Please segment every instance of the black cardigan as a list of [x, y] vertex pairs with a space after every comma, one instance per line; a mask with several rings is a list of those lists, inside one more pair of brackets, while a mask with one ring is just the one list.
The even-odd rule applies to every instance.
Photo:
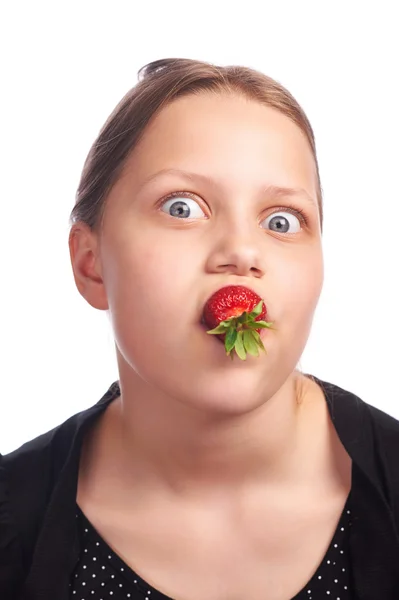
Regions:
[[[79, 542], [77, 533], [75, 511], [80, 452], [84, 434], [95, 420], [120, 393], [119, 382], [115, 381], [96, 405], [73, 416], [52, 430], [22, 445], [19, 449], [0, 457], [0, 600], [68, 600], [70, 576], [79, 558]], [[341, 440], [352, 460], [352, 481], [353, 521], [350, 546], [350, 555], [355, 596], [359, 600], [399, 600], [399, 421], [335, 385], [309, 375], [324, 391], [332, 421]]]

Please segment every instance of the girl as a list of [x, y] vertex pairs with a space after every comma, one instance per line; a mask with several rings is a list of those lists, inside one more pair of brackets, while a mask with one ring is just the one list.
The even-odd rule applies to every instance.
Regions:
[[398, 599], [399, 595], [399, 480], [395, 463], [399, 445], [399, 422], [342, 389], [296, 368], [306, 343], [323, 283], [322, 233], [322, 194], [313, 132], [305, 114], [290, 93], [274, 80], [249, 68], [216, 66], [192, 60], [172, 59], [153, 62], [139, 72], [140, 82], [121, 101], [103, 127], [86, 160], [71, 220], [69, 247], [76, 287], [90, 305], [109, 314], [114, 331], [119, 377], [96, 405], [2, 458], [0, 480], [0, 599], [59, 600], [79, 599], [242, 600]]

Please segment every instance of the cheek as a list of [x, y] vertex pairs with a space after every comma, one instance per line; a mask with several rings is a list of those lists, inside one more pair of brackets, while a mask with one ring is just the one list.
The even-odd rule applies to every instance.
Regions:
[[297, 261], [290, 260], [280, 264], [279, 273], [275, 272], [274, 281], [276, 285], [271, 296], [273, 300], [273, 312], [276, 316], [277, 323], [277, 331], [275, 340], [270, 340], [271, 351], [275, 350], [274, 358], [279, 365], [289, 370], [294, 369], [304, 350], [309, 337], [315, 312], [322, 288], [323, 280], [323, 270], [322, 255], [313, 255], [305, 261], [304, 257], [297, 257]]
[[107, 266], [107, 293], [109, 300], [109, 312], [117, 348], [124, 360], [143, 380], [151, 382], [161, 389], [166, 387], [175, 390], [181, 378], [181, 368], [188, 373], [193, 355], [186, 351], [192, 344], [193, 334], [196, 341], [197, 329], [198, 294], [201, 290], [201, 263], [200, 252], [195, 252], [193, 244], [189, 250], [181, 244], [161, 243], [151, 240], [135, 240], [135, 244], [130, 244], [117, 252]]
[[321, 253], [312, 255], [309, 260], [298, 261], [296, 264], [292, 263], [286, 270], [283, 280], [284, 290], [281, 291], [282, 297], [285, 299], [283, 304], [284, 318], [288, 322], [293, 326], [299, 329], [303, 328], [308, 329], [313, 319], [314, 314], [322, 289], [324, 274], [323, 262]]
[[118, 247], [104, 253], [107, 257], [106, 272], [106, 284], [111, 313], [115, 315], [122, 325], [123, 320], [131, 325], [131, 335], [138, 331], [142, 336], [146, 330], [149, 335], [160, 334], [167, 337], [171, 335], [171, 322], [175, 328], [192, 321], [196, 305], [195, 291], [199, 288], [200, 259], [199, 254], [181, 244], [178, 239], [163, 239], [159, 236], [147, 236], [139, 233], [126, 243], [119, 243]]
[[194, 304], [195, 292], [199, 287], [200, 279], [200, 259], [198, 253], [193, 252], [193, 248], [186, 248], [177, 242], [160, 244], [160, 242], [131, 249], [130, 257], [125, 270], [131, 271], [154, 311], [162, 303], [162, 313], [167, 314], [171, 311], [174, 316], [182, 308], [182, 304], [190, 303], [190, 296]]

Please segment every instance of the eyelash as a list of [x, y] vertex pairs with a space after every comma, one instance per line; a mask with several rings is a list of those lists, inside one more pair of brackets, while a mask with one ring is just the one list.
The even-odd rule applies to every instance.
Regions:
[[301, 209], [293, 205], [289, 204], [288, 205], [275, 208], [275, 212], [283, 211], [292, 213], [293, 214], [299, 215], [299, 219], [301, 220], [303, 224], [307, 225], [309, 224], [309, 220], [305, 212]]
[[[301, 209], [297, 207], [292, 204], [288, 204], [284, 206], [275, 207], [274, 212], [284, 211], [299, 216], [299, 220], [306, 226], [310, 225], [309, 224], [309, 220], [305, 212]], [[186, 191], [177, 191], [169, 194], [165, 197], [163, 197], [159, 204], [159, 209], [166, 201], [176, 197], [187, 197], [197, 201], [198, 197], [194, 194], [190, 192]]]

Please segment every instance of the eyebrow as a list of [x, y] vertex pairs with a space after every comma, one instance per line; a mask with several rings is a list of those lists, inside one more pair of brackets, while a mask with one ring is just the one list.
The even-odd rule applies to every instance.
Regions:
[[[212, 187], [216, 186], [215, 180], [208, 176], [203, 174], [195, 173], [175, 168], [165, 168], [150, 176], [140, 185], [140, 189], [149, 183], [165, 175], [176, 175], [191, 181], [198, 181]], [[296, 187], [286, 187], [269, 184], [262, 190], [268, 197], [293, 197], [302, 198], [306, 200], [310, 203], [317, 206], [317, 200], [310, 195], [304, 188]]]

